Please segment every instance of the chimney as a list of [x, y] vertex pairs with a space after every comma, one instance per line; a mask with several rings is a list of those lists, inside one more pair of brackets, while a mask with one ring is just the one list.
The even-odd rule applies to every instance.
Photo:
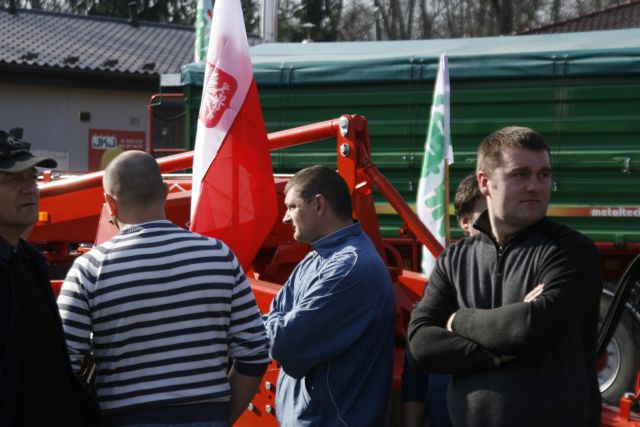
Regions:
[[17, 13], [17, 9], [15, 0], [9, 0], [8, 12], [13, 15], [14, 15]]
[[129, 1], [128, 5], [129, 9], [129, 17], [128, 24], [133, 27], [138, 27], [138, 19], [137, 12], [138, 2], [136, 1]]

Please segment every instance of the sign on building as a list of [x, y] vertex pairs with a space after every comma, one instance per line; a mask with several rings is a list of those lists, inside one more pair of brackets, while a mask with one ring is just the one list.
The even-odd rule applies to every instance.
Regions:
[[123, 151], [130, 150], [145, 150], [145, 132], [139, 131], [106, 130], [102, 129], [89, 129], [88, 144], [88, 163], [89, 169], [93, 171], [105, 168], [110, 160]]

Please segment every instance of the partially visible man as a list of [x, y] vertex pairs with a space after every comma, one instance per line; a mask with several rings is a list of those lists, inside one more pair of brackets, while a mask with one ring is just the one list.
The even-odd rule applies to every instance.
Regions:
[[478, 148], [477, 178], [482, 194], [487, 198], [488, 210], [478, 218], [475, 227], [482, 233], [448, 247], [438, 260], [423, 299], [413, 314], [409, 329], [409, 342], [413, 364], [426, 371], [454, 374], [448, 392], [449, 411], [454, 426], [525, 426], [558, 425], [599, 426], [600, 400], [595, 365], [599, 297], [602, 289], [598, 268], [598, 254], [594, 243], [579, 233], [546, 218], [551, 186], [551, 169], [549, 148], [540, 134], [528, 128], [510, 127], [491, 133]]
[[164, 210], [167, 191], [155, 158], [143, 152], [128, 151], [115, 158], [106, 169], [103, 182], [106, 200], [113, 222], [120, 231], [118, 235], [76, 260], [65, 281], [58, 302], [74, 368], [78, 371], [84, 353], [93, 350], [97, 366], [96, 387], [106, 426], [146, 425], [193, 425], [220, 426], [231, 425], [241, 415], [254, 395], [268, 362], [268, 341], [253, 294], [235, 256], [223, 242], [181, 229], [165, 219]]
[[475, 173], [472, 173], [465, 177], [459, 184], [454, 197], [454, 207], [457, 220], [463, 232], [464, 236], [474, 236], [480, 232], [473, 227], [475, 223], [480, 216], [487, 208], [487, 204], [485, 198], [481, 193]]
[[54, 159], [32, 156], [29, 143], [22, 141], [11, 133], [0, 131], [0, 426], [42, 426], [46, 425], [81, 426], [96, 423], [98, 412], [96, 404], [85, 391], [71, 369], [58, 311], [50, 285], [46, 261], [37, 249], [20, 237], [37, 221], [39, 201], [36, 166], [51, 168], [57, 167]]
[[288, 182], [285, 191], [286, 213], [282, 222], [292, 225], [296, 241], [310, 244], [313, 250], [300, 262], [274, 300], [266, 320], [267, 331], [271, 345], [271, 356], [280, 363], [281, 369], [276, 390], [276, 412], [280, 426], [384, 426], [388, 424], [394, 347], [394, 322], [395, 304], [389, 272], [369, 238], [352, 218], [351, 198], [346, 183], [334, 170], [323, 166], [314, 166], [300, 171]]
[[[446, 396], [450, 375], [421, 373], [412, 368], [405, 356], [402, 383], [403, 422], [405, 427], [447, 427], [451, 425], [447, 407]], [[473, 226], [478, 217], [486, 210], [487, 206], [485, 198], [480, 191], [475, 174], [473, 173], [463, 179], [458, 186], [454, 198], [454, 208], [458, 223], [465, 237], [473, 236], [479, 233]]]

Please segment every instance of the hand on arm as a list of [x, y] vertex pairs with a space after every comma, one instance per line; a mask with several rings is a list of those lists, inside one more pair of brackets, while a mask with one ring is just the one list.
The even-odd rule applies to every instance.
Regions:
[[228, 421], [229, 426], [232, 426], [235, 422], [242, 414], [244, 412], [256, 393], [258, 389], [262, 376], [255, 377], [242, 374], [236, 371], [233, 366], [229, 372], [228, 377], [231, 389], [231, 396], [230, 409]]
[[[535, 300], [543, 291], [544, 287], [543, 283], [538, 285], [527, 294], [522, 302], [531, 302]], [[450, 316], [447, 321], [446, 328], [449, 331], [453, 332], [453, 327], [452, 325], [456, 314], [454, 311]]]
[[[544, 288], [544, 284], [539, 284], [532, 290], [526, 295], [523, 301], [526, 302], [531, 302], [535, 300], [542, 292]], [[453, 323], [456, 312], [452, 313], [447, 322], [447, 330], [453, 332]], [[500, 359], [502, 363], [504, 363], [515, 360], [517, 357], [510, 355], [500, 355]]]
[[448, 331], [453, 332], [452, 325], [456, 313], [454, 311], [449, 317], [447, 321], [446, 328]]
[[240, 417], [255, 394], [268, 363], [268, 342], [265, 329], [255, 299], [242, 270], [234, 256], [231, 268], [236, 272], [231, 303], [231, 307], [228, 337], [229, 347], [229, 355], [235, 361], [228, 374], [228, 378], [231, 389], [231, 398], [228, 424], [232, 425]]
[[524, 302], [531, 302], [535, 300], [539, 295], [541, 295], [544, 289], [544, 283], [540, 283], [542, 284], [539, 284], [526, 295], [523, 301]]

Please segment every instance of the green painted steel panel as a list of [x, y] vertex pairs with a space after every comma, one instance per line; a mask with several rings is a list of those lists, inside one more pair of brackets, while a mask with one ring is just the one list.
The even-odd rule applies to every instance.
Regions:
[[[460, 55], [452, 62], [451, 81], [451, 132], [456, 162], [451, 166], [451, 189], [453, 193], [459, 181], [475, 167], [475, 150], [482, 138], [497, 128], [509, 125], [531, 126], [545, 135], [552, 148], [555, 182], [550, 215], [584, 232], [595, 240], [619, 243], [640, 241], [640, 29], [594, 33], [537, 36], [538, 48], [534, 48], [529, 37], [526, 43], [515, 42], [495, 73], [490, 71], [496, 60], [495, 56]], [[326, 75], [314, 83], [313, 72], [307, 80], [276, 84], [259, 72], [260, 64], [254, 64], [267, 129], [271, 132], [334, 118], [346, 113], [364, 114], [369, 121], [373, 160], [407, 201], [413, 202], [419, 176], [435, 71], [415, 77], [400, 73], [396, 67], [400, 49], [391, 49], [393, 42], [379, 44], [382, 52], [358, 65], [357, 55], [351, 58], [341, 57], [340, 47], [336, 47], [336, 57], [326, 53], [326, 61], [319, 61], [326, 44], [316, 44], [314, 70], [320, 66]], [[335, 165], [335, 141], [327, 141], [271, 153], [275, 172], [292, 173], [301, 168], [318, 163]], [[549, 60], [548, 52], [556, 52], [570, 41], [576, 46], [582, 43], [583, 49], [573, 49], [566, 65], [544, 75], [535, 67], [529, 70], [532, 59], [544, 57]], [[378, 74], [386, 63], [389, 77], [372, 82], [366, 76], [359, 80], [355, 71], [375, 60]], [[199, 86], [185, 85], [192, 131], [199, 105]], [[380, 223], [385, 236], [397, 235], [400, 222], [396, 215], [381, 214]], [[274, 45], [265, 47], [274, 57], [286, 59], [290, 48], [294, 58], [303, 47]], [[468, 52], [482, 51], [491, 43], [489, 39], [463, 39]], [[438, 42], [445, 48], [450, 41], [431, 40], [409, 43], [416, 47], [426, 42], [432, 50], [430, 61], [437, 63]], [[612, 40], [612, 33], [625, 37], [608, 49], [603, 44]], [[630, 208], [624, 212], [615, 209], [591, 211], [593, 207]], [[387, 212], [390, 208], [378, 198], [380, 212]], [[345, 77], [345, 62], [355, 66]], [[466, 72], [457, 79], [454, 66]], [[390, 58], [385, 57], [384, 50], [396, 53]], [[604, 215], [608, 217], [586, 217], [578, 215]], [[521, 40], [520, 36], [500, 39]], [[459, 236], [459, 230], [453, 228], [454, 236]], [[368, 49], [376, 44], [361, 44]], [[524, 46], [534, 50], [518, 51]], [[511, 73], [506, 79], [505, 68]]]

